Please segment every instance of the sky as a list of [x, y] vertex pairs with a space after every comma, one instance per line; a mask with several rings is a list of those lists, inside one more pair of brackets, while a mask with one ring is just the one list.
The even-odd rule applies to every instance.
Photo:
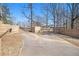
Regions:
[[16, 3], [8, 3], [7, 6], [9, 7], [11, 15], [11, 16], [15, 17], [12, 19], [17, 22], [22, 22], [26, 19], [25, 18], [22, 13], [22, 9], [21, 11], [22, 8], [25, 4], [20, 3], [22, 4]]
[[[7, 3], [7, 7], [8, 6], [10, 10], [11, 16], [13, 16], [13, 19], [12, 20], [16, 22], [14, 23], [24, 24], [28, 24], [28, 19], [26, 19], [22, 13], [23, 9], [23, 8], [26, 4], [26, 8], [28, 4], [26, 3]], [[43, 15], [43, 11], [42, 8], [44, 4], [45, 6], [45, 3], [34, 3], [33, 5], [34, 9], [33, 7], [33, 13], [39, 16], [39, 15], [42, 16]], [[49, 24], [52, 24], [54, 22], [50, 20], [49, 19]], [[26, 11], [27, 15], [29, 11], [27, 9]], [[40, 20], [41, 20], [41, 19], [40, 18]]]
[[[25, 23], [29, 22], [28, 21], [24, 16], [22, 13], [23, 10], [21, 9], [26, 5], [27, 7], [27, 3], [7, 3], [8, 8], [9, 7], [11, 15], [12, 16], [15, 18], [11, 19], [17, 23], [27, 22]], [[40, 10], [42, 6], [42, 4], [38, 3], [40, 4], [33, 4], [34, 8], [33, 7], [34, 14], [41, 15], [41, 10]], [[28, 11], [25, 12], [28, 13]]]

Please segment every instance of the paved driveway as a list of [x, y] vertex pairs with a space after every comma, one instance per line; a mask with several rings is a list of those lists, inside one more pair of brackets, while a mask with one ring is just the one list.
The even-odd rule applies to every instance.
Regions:
[[64, 56], [62, 55], [67, 56], [71, 55], [72, 57], [72, 55], [75, 56], [79, 56], [79, 47], [76, 46], [66, 41], [54, 34], [51, 39], [49, 35], [41, 36], [43, 35], [37, 35], [32, 33], [26, 32], [27, 33], [23, 33], [22, 36], [24, 37], [22, 51], [21, 50], [21, 55], [26, 56]]

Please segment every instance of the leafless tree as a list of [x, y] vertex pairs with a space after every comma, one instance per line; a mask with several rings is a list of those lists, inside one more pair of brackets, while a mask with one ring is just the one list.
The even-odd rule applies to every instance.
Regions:
[[[23, 9], [26, 9], [24, 10], [26, 11], [22, 10], [22, 14], [28, 19], [30, 20], [30, 27], [32, 32], [32, 29], [33, 25], [32, 27], [33, 19], [33, 5], [34, 4], [30, 3], [26, 6], [25, 5]], [[29, 16], [26, 14], [27, 9], [28, 10], [30, 11]]]
[[10, 11], [8, 6], [3, 4], [0, 4], [0, 20], [2, 20], [4, 24], [5, 23], [10, 23], [11, 25], [12, 21], [10, 20], [11, 18]]
[[70, 3], [72, 4], [67, 4], [69, 8], [70, 13], [71, 25], [71, 29], [75, 28], [74, 27], [74, 22], [79, 16], [79, 10], [78, 12], [79, 8], [79, 4], [77, 3]]
[[43, 15], [45, 16], [46, 22], [46, 27], [48, 27], [49, 15], [49, 4], [44, 4], [43, 7], [43, 12], [44, 10]]

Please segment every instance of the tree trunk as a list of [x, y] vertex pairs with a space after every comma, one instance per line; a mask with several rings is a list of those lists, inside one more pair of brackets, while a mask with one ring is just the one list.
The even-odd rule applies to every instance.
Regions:
[[72, 19], [71, 22], [71, 29], [75, 28], [74, 27], [74, 19]]

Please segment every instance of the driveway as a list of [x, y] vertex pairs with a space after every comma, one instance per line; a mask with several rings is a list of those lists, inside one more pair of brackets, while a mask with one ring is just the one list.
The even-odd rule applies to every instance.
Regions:
[[62, 38], [61, 38], [58, 36], [54, 34], [53, 34], [51, 39], [50, 35], [39, 35], [28, 32], [25, 32], [21, 35], [24, 37], [22, 50], [21, 53], [22, 56], [79, 56], [79, 47], [76, 46], [66, 41]]

